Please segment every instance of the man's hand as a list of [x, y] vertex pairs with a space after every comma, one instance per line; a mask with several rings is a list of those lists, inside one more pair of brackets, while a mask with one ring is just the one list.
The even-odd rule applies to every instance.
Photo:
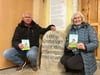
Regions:
[[51, 30], [54, 30], [55, 32], [56, 28], [55, 26], [51, 26]]
[[24, 48], [24, 45], [21, 43], [19, 43], [18, 46], [20, 49]]

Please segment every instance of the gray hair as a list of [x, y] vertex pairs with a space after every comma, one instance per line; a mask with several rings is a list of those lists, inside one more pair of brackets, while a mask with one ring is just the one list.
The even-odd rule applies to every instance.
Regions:
[[71, 23], [73, 23], [73, 20], [76, 14], [79, 14], [81, 17], [84, 23], [85, 19], [84, 15], [80, 12], [75, 12], [77, 13], [74, 13], [71, 19]]
[[29, 14], [32, 18], [32, 16], [30, 12], [25, 12], [22, 14], [22, 18], [25, 17], [25, 14]]

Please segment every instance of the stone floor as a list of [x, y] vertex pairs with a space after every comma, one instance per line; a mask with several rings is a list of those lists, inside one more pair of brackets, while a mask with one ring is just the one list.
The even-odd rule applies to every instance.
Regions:
[[[36, 72], [32, 71], [32, 69], [30, 67], [26, 66], [25, 66], [23, 70], [19, 71], [16, 71], [16, 67], [14, 67], [6, 69], [0, 70], [0, 75], [71, 75], [69, 74], [64, 73], [66, 72], [61, 73], [57, 73], [53, 72], [54, 73], [49, 72], [45, 72], [40, 70], [40, 69]], [[98, 64], [96, 65], [98, 66], [97, 70], [94, 75], [100, 75], [100, 61], [97, 61]]]

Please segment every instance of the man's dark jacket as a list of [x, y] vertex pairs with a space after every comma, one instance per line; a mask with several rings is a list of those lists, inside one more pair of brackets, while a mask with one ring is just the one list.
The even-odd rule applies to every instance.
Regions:
[[46, 31], [50, 30], [50, 27], [55, 25], [51, 25], [47, 27], [49, 28], [42, 28], [37, 24], [33, 21], [32, 21], [30, 25], [32, 26], [30, 28], [25, 26], [24, 23], [25, 25], [24, 21], [21, 21], [21, 24], [20, 22], [16, 28], [12, 41], [12, 45], [15, 49], [16, 47], [16, 50], [20, 50], [20, 48], [18, 46], [19, 43], [21, 43], [21, 40], [24, 39], [29, 39], [30, 43], [30, 47], [35, 46], [37, 46], [38, 48], [39, 44], [39, 38], [40, 34], [44, 34]]

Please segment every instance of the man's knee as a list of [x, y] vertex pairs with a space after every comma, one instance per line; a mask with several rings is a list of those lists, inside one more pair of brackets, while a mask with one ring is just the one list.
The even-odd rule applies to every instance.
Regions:
[[37, 56], [38, 55], [32, 52], [28, 52], [27, 55], [28, 58], [36, 58]]
[[14, 57], [14, 54], [15, 56], [17, 52], [15, 52], [17, 51], [13, 49], [15, 48], [10, 48], [12, 49], [8, 49], [4, 51], [3, 55], [6, 59], [10, 59]]
[[9, 51], [10, 50], [5, 50], [3, 54], [3, 56], [7, 59], [9, 59], [11, 54]]

